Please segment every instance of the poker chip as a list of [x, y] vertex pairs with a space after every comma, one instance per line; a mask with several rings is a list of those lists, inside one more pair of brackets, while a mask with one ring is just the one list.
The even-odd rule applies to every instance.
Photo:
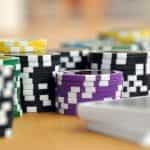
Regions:
[[0, 52], [3, 53], [9, 54], [14, 53], [30, 53], [28, 52], [35, 53], [41, 53], [45, 52], [46, 48], [47, 48], [47, 44], [46, 40], [41, 39], [39, 40], [0, 40]]
[[14, 91], [14, 95], [13, 99], [14, 103], [13, 107], [14, 111], [12, 112], [14, 112], [14, 116], [18, 117], [22, 116], [22, 109], [20, 103], [21, 96], [20, 94], [21, 86], [20, 88], [21, 83], [20, 85], [21, 73], [21, 68], [20, 59], [16, 57], [2, 56], [0, 56], [0, 66], [5, 66], [10, 67], [14, 69], [14, 86], [15, 90]]
[[57, 111], [62, 114], [72, 115], [76, 115], [77, 114], [76, 110], [79, 103], [83, 102], [92, 101], [104, 100], [120, 99], [123, 81], [123, 77], [122, 72], [116, 71], [109, 72], [102, 70], [104, 71], [94, 70], [69, 70], [71, 71], [58, 72], [57, 74], [57, 78], [56, 99], [56, 103]]
[[139, 44], [134, 43], [136, 44], [116, 44], [108, 45], [104, 45], [95, 49], [90, 48], [95, 51], [97, 50], [98, 51], [142, 51], [145, 49], [141, 46], [144, 46]]
[[12, 129], [13, 113], [13, 107], [14, 85], [13, 76], [13, 72], [12, 68], [8, 67], [2, 67], [1, 65], [0, 70], [0, 83], [1, 81], [0, 88], [0, 137], [10, 137], [12, 133]]
[[[139, 45], [135, 44], [117, 44], [119, 45], [115, 44], [117, 45], [111, 45], [113, 46], [109, 49], [112, 50], [118, 51], [116, 50], [121, 51], [126, 51], [124, 50], [130, 51], [128, 50], [133, 51], [137, 51], [144, 50], [140, 48]], [[105, 47], [102, 49], [106, 50], [108, 50], [106, 46], [106, 49], [105, 48]]]
[[113, 43], [115, 42], [109, 39], [103, 40], [96, 39], [92, 39], [94, 40], [80, 41], [75, 41], [63, 43], [62, 46], [64, 48], [69, 48], [78, 49], [82, 49], [97, 50], [103, 50], [104, 48], [105, 47], [110, 46], [116, 43]]
[[125, 30], [121, 29], [123, 30], [115, 30], [103, 32], [100, 33], [99, 38], [101, 39], [105, 38], [106, 40], [107, 38], [112, 39], [118, 42], [127, 44], [132, 43], [143, 41], [145, 41], [149, 40], [150, 36], [150, 30], [148, 29], [131, 30]]
[[[70, 49], [64, 50], [66, 49], [62, 49], [62, 52], [59, 52], [59, 61], [58, 61], [59, 63], [58, 64], [61, 70], [62, 71], [68, 69], [68, 70], [71, 69], [84, 69], [88, 68], [88, 58], [89, 50], [87, 49], [76, 49], [74, 50]], [[55, 67], [55, 64], [54, 65]]]
[[61, 70], [72, 69], [82, 69], [88, 67], [88, 50], [80, 50], [76, 51], [67, 51], [51, 53], [48, 52], [44, 54], [22, 54], [24, 55], [16, 54], [15, 56], [19, 57], [21, 62], [21, 69], [22, 74], [21, 85], [21, 103], [24, 112], [45, 112], [56, 111], [55, 104], [55, 90], [56, 84], [55, 77], [57, 72]]
[[124, 52], [112, 51], [108, 52], [91, 52], [89, 55], [90, 68], [93, 69], [102, 69], [115, 70], [119, 70], [123, 72], [124, 80], [123, 86], [122, 97], [129, 97], [142, 96], [149, 95], [150, 93], [150, 84], [149, 80], [150, 74], [150, 54], [148, 51], [138, 52], [132, 52], [126, 51]]

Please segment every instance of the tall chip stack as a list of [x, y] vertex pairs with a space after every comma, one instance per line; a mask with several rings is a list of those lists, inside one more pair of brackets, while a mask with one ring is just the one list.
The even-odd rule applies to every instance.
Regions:
[[1, 66], [0, 69], [0, 137], [10, 137], [12, 133], [13, 114], [13, 105], [14, 89], [14, 85], [13, 68]]
[[57, 81], [58, 85], [56, 89], [56, 103], [57, 111], [62, 114], [72, 115], [76, 115], [77, 113], [77, 108], [79, 103], [91, 101], [106, 100], [120, 99], [122, 89], [123, 77], [122, 73], [120, 72], [115, 71], [111, 72], [102, 72], [98, 70], [69, 70], [71, 71], [58, 72], [57, 75]]
[[122, 97], [130, 97], [141, 96], [150, 95], [150, 54], [148, 51], [138, 52], [140, 51], [134, 52], [126, 51], [122, 52], [116, 51], [111, 51], [109, 52], [91, 52], [89, 56], [90, 66], [93, 69], [100, 69], [115, 70], [119, 70], [123, 72], [124, 78], [123, 88]]
[[[46, 50], [47, 44], [46, 40], [41, 39], [37, 40], [0, 40], [0, 52], [3, 54], [8, 56], [9, 55], [11, 60], [8, 60], [3, 63], [10, 65], [9, 66], [15, 65], [16, 75], [17, 80], [15, 80], [15, 84], [16, 86], [14, 98], [15, 99], [14, 104], [14, 112], [15, 116], [21, 116], [22, 114], [22, 108], [21, 108], [19, 100], [20, 100], [22, 104], [22, 96], [19, 95], [22, 93], [22, 92], [20, 79], [21, 78], [20, 74], [22, 70], [21, 68], [20, 59], [18, 56], [21, 55], [26, 54], [33, 55], [35, 53], [44, 53]], [[13, 57], [16, 55], [17, 57]]]
[[13, 100], [14, 100], [14, 104], [13, 106], [14, 112], [14, 116], [18, 117], [21, 116], [22, 116], [22, 109], [20, 104], [21, 98], [20, 92], [21, 92], [20, 82], [21, 76], [21, 70], [20, 59], [16, 57], [2, 56], [0, 58], [0, 66], [6, 66], [14, 69], [14, 84], [15, 88]]

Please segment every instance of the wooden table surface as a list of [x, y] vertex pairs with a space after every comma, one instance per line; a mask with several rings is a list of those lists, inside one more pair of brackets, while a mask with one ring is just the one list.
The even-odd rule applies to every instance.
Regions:
[[26, 114], [21, 118], [16, 119], [14, 125], [14, 135], [9, 139], [1, 139], [0, 142], [0, 149], [3, 150], [70, 150], [124, 150], [137, 150], [146, 149], [144, 148], [132, 143], [130, 143], [124, 140], [117, 139], [92, 132], [87, 130], [86, 128], [86, 124], [78, 118], [76, 117], [59, 115], [50, 113], [36, 114], [32, 113], [30, 114]]

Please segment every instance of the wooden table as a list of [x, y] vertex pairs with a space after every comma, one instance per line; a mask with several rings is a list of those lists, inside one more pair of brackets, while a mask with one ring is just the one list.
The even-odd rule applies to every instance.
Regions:
[[86, 124], [76, 117], [59, 115], [50, 113], [46, 113], [41, 114], [26, 114], [21, 118], [16, 119], [14, 125], [14, 135], [9, 139], [1, 139], [0, 142], [0, 150], [55, 150], [108, 150], [139, 150], [144, 149], [144, 148], [132, 143], [130, 143], [124, 140], [117, 139], [92, 132], [87, 130], [86, 128]]

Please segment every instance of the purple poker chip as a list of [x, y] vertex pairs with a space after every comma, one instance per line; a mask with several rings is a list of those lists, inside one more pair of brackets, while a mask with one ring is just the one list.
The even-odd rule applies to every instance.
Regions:
[[102, 81], [104, 82], [100, 81], [96, 81], [92, 82], [87, 81], [83, 82], [77, 82], [79, 81], [75, 82], [67, 82], [69, 81], [61, 82], [59, 80], [57, 86], [64, 87], [79, 86], [83, 87], [83, 88], [87, 87], [91, 88], [89, 87], [101, 88], [102, 87], [115, 86], [118, 84], [116, 83], [121, 84], [123, 82], [122, 77], [120, 80], [118, 77], [118, 80], [114, 81], [115, 80], [111, 81], [113, 80], [107, 81]]
[[69, 81], [73, 82], [80, 81], [95, 81], [100, 80], [105, 81], [114, 80], [118, 80], [118, 78], [123, 77], [122, 72], [118, 71], [113, 71], [111, 72], [106, 70], [102, 71], [98, 70], [68, 70], [70, 71], [58, 72], [57, 75], [57, 80], [62, 81]]
[[71, 71], [60, 72], [58, 73], [56, 93], [56, 106], [59, 113], [69, 115], [76, 115], [76, 110], [78, 106], [78, 104], [83, 102], [105, 100], [119, 99], [121, 96], [123, 80], [123, 76], [122, 72], [117, 71], [113, 71], [109, 73], [106, 71], [102, 71], [102, 75], [101, 71], [83, 70], [69, 70]]
[[[104, 92], [100, 91], [102, 92], [94, 93], [89, 93], [91, 94], [83, 93], [74, 93], [68, 92], [68, 94], [64, 95], [62, 93], [57, 95], [57, 97], [64, 97], [64, 102], [71, 104], [74, 104], [82, 102], [95, 101], [100, 100], [98, 99], [102, 99], [106, 97], [117, 98], [118, 94], [118, 92], [110, 91]], [[121, 94], [121, 92], [119, 92], [119, 97]]]
[[85, 89], [83, 90], [79, 89], [81, 90], [77, 91], [76, 92], [69, 89], [66, 89], [58, 88], [56, 94], [57, 92], [57, 96], [64, 96], [69, 98], [69, 97], [73, 98], [77, 98], [76, 97], [81, 99], [83, 101], [89, 101], [91, 99], [98, 99], [102, 96], [104, 95], [108, 96], [108, 95], [110, 96], [115, 95], [116, 91], [121, 92], [122, 88], [121, 84], [120, 86], [112, 88], [111, 87], [109, 88], [110, 87], [106, 88], [96, 89], [92, 91], [92, 90], [90, 91]]
[[[118, 89], [118, 88], [117, 84], [116, 86], [102, 87], [99, 88], [91, 87], [86, 88], [82, 87], [76, 87], [78, 86], [74, 87], [76, 86], [68, 87], [60, 87], [62, 86], [57, 87], [56, 92], [57, 90], [58, 95], [59, 94], [63, 93], [61, 94], [66, 93], [68, 92], [66, 91], [73, 93], [83, 93], [87, 92], [92, 93], [97, 93], [97, 94], [101, 93], [105, 93], [109, 92], [109, 94], [112, 90], [113, 92]], [[79, 89], [77, 92], [76, 88], [80, 88]]]

